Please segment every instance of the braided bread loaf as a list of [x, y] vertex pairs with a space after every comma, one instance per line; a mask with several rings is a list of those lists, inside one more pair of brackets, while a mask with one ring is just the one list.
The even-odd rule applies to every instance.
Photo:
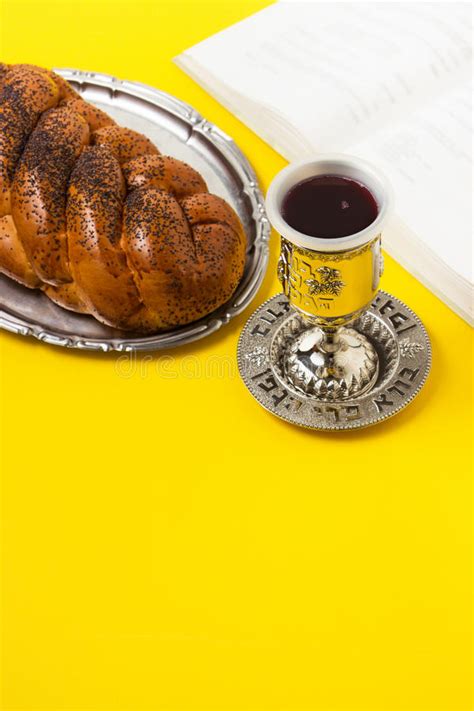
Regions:
[[246, 238], [239, 217], [223, 199], [209, 193], [201, 175], [185, 163], [161, 154], [145, 136], [117, 125], [108, 115], [84, 101], [58, 74], [30, 65], [0, 65], [0, 271], [26, 286], [43, 290], [54, 302], [74, 311], [90, 314], [103, 323], [120, 329], [148, 333], [191, 322], [209, 313], [229, 299], [240, 281], [244, 269]]

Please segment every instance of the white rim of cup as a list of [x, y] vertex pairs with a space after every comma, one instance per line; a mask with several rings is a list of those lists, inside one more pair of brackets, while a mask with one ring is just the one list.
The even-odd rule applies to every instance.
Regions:
[[[291, 163], [277, 174], [270, 185], [266, 197], [266, 210], [272, 226], [286, 239], [297, 246], [317, 251], [336, 252], [359, 247], [371, 241], [381, 232], [382, 225], [391, 211], [393, 203], [392, 189], [389, 182], [380, 170], [368, 162], [357, 157], [345, 154], [332, 153], [319, 155], [312, 158]], [[332, 175], [350, 178], [362, 184], [369, 189], [376, 201], [378, 209], [377, 217], [372, 223], [359, 232], [339, 238], [320, 238], [307, 235], [291, 227], [282, 217], [281, 208], [284, 197], [293, 186], [301, 181], [317, 175]]]

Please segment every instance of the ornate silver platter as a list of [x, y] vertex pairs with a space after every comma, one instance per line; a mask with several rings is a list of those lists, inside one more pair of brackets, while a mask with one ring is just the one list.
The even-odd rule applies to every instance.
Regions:
[[153, 350], [178, 346], [204, 337], [214, 332], [243, 310], [253, 299], [263, 279], [268, 260], [268, 242], [270, 229], [256, 175], [246, 158], [234, 142], [223, 132], [182, 101], [154, 88], [135, 82], [123, 81], [107, 75], [68, 69], [54, 70], [69, 81], [87, 100], [108, 112], [118, 123], [146, 134], [162, 152], [188, 162], [203, 175], [211, 192], [218, 194], [229, 202], [240, 216], [247, 234], [248, 242], [247, 262], [241, 283], [230, 301], [206, 317], [189, 325], [147, 337], [134, 337], [101, 324], [91, 317], [67, 311], [54, 304], [40, 292], [25, 288], [0, 274], [0, 328], [23, 335], [33, 336], [50, 344], [103, 351]]
[[239, 339], [238, 352], [239, 369], [246, 386], [261, 405], [272, 413], [291, 423], [318, 430], [350, 430], [373, 425], [396, 414], [412, 401], [424, 385], [431, 366], [431, 346], [426, 330], [416, 315], [401, 301], [380, 290], [370, 308], [351, 324], [351, 328], [366, 336], [378, 355], [379, 366], [377, 379], [370, 389], [357, 397], [351, 397], [337, 401], [330, 392], [311, 396], [299, 390], [292, 375], [285, 367], [285, 355], [288, 351], [288, 344], [308, 327], [301, 316], [290, 308], [285, 295], [276, 295], [262, 305], [249, 319]]

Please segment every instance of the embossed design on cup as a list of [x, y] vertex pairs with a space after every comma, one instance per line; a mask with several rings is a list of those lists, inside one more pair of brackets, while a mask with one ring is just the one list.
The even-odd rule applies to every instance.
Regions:
[[298, 247], [281, 236], [281, 250], [278, 268], [278, 276], [284, 292], [292, 306], [303, 313], [314, 322], [324, 326], [331, 321], [336, 325], [349, 322], [371, 303], [377, 292], [380, 280], [380, 244], [381, 238], [379, 233], [373, 240], [363, 247], [336, 253], [321, 252]]

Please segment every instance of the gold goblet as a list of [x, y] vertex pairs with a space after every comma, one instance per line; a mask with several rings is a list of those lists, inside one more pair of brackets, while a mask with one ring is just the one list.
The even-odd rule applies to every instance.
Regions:
[[[370, 164], [351, 156], [332, 154], [290, 164], [275, 177], [267, 193], [266, 206], [270, 221], [281, 237], [281, 248], [278, 266], [278, 275], [291, 307], [302, 316], [307, 327], [294, 338], [289, 334], [283, 366], [288, 379], [297, 390], [324, 400], [338, 400], [359, 395], [370, 389], [377, 380], [378, 368], [378, 354], [370, 340], [349, 325], [370, 305], [377, 293], [383, 268], [381, 252], [381, 231], [392, 204], [392, 191], [386, 179]], [[357, 233], [337, 238], [318, 238], [301, 233], [290, 226], [282, 216], [283, 200], [291, 188], [301, 181], [319, 175], [330, 175], [346, 177], [366, 186], [376, 201], [378, 210], [377, 217], [369, 226]]]

